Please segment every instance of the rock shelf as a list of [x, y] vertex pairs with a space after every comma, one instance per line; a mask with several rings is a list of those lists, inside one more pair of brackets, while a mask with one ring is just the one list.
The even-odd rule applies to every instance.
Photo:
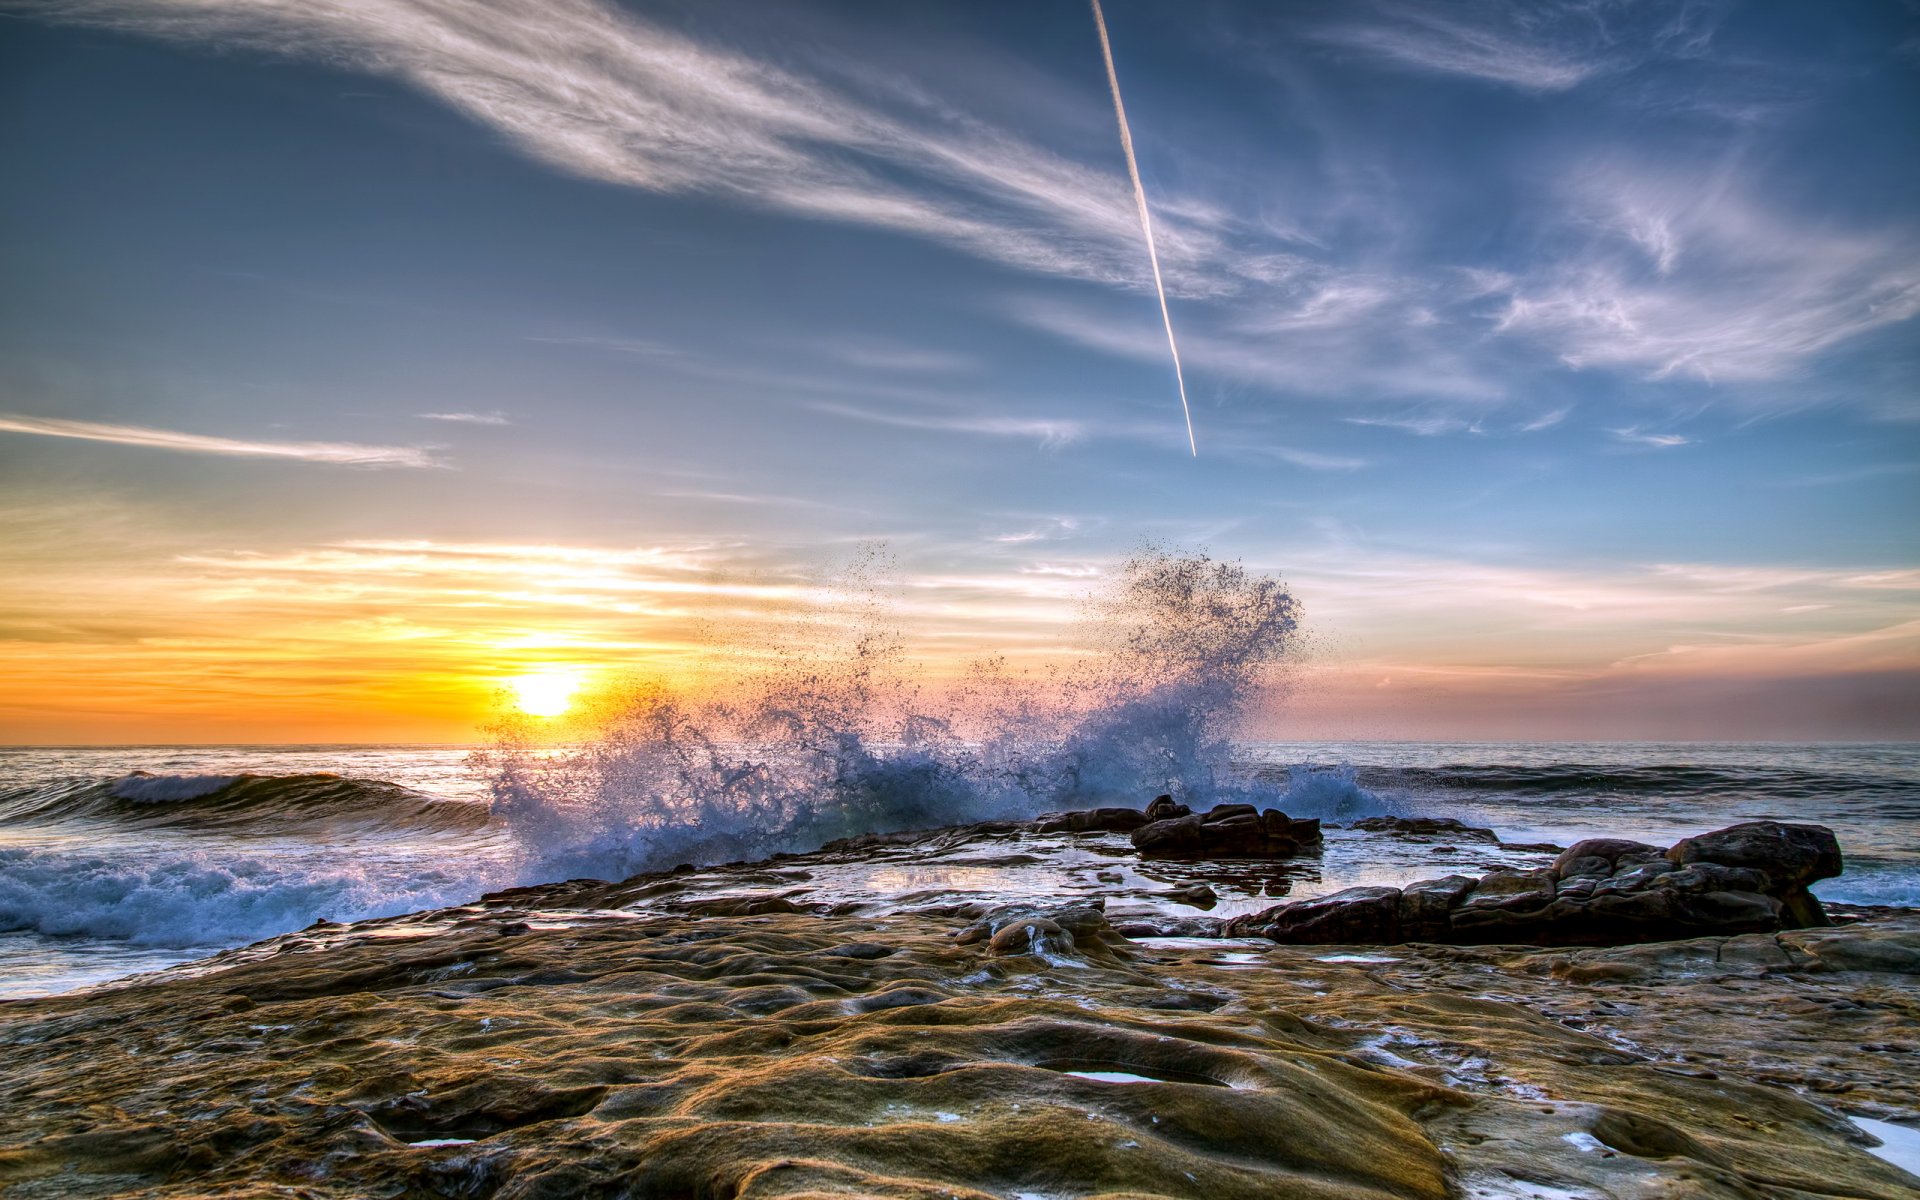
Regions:
[[[520, 890], [456, 909], [307, 931], [90, 994], [0, 1004], [0, 1190], [13, 1197], [603, 1197], [1174, 1198], [1702, 1197], [1912, 1197], [1920, 1182], [1883, 1159], [1848, 1115], [1903, 1124], [1920, 1118], [1920, 914], [1836, 909], [1825, 926], [1610, 947], [1281, 945], [1265, 939], [1124, 937], [1100, 896], [998, 900], [953, 890], [877, 913], [805, 890], [850, 863], [959, 855], [967, 862], [1027, 863], [1080, 843], [999, 827], [887, 838], [772, 862]], [[1760, 895], [1788, 895], [1828, 866], [1818, 840], [1749, 830], [1669, 848], [1659, 878], [1707, 866], [1759, 874]], [[1643, 851], [1582, 844], [1553, 865], [1555, 881], [1617, 878], [1654, 862]]]

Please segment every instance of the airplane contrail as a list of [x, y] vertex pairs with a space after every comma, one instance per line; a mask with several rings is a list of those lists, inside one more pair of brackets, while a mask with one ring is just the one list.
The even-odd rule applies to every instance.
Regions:
[[1170, 316], [1153, 233], [1149, 209], [1142, 184], [1100, 0], [1091, 0], [1107, 74], [1112, 94], [1123, 149], [1144, 234], [1157, 295], [1174, 367], [1192, 455], [1197, 458], [1197, 450], [1181, 362]]

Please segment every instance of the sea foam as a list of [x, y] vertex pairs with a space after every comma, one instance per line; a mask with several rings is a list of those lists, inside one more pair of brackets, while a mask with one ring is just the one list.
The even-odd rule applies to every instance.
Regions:
[[579, 876], [615, 878], [685, 862], [714, 862], [807, 850], [848, 835], [1030, 816], [1046, 808], [1105, 803], [1140, 805], [1162, 792], [1199, 807], [1225, 801], [1294, 805], [1307, 815], [1334, 815], [1374, 804], [1348, 772], [1308, 772], [1282, 782], [1234, 770], [1229, 750], [1237, 726], [1259, 706], [1296, 633], [1300, 607], [1279, 581], [1209, 557], [1147, 550], [1124, 563], [1108, 591], [1090, 599], [1073, 660], [1054, 669], [1020, 673], [999, 662], [979, 663], [961, 684], [938, 686], [914, 668], [875, 591], [855, 595], [841, 618], [765, 655], [720, 697], [641, 686], [603, 708], [579, 744], [555, 751], [510, 726], [481, 763], [490, 775], [494, 810], [519, 845], [521, 883]]

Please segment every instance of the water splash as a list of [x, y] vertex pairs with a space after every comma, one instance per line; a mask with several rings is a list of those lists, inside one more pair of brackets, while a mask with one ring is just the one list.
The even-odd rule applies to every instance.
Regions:
[[1262, 699], [1271, 667], [1284, 659], [1298, 626], [1299, 606], [1281, 582], [1226, 561], [1150, 548], [1123, 562], [1106, 591], [1088, 599], [1077, 658], [1052, 670], [1015, 671], [1002, 660], [978, 664], [961, 686], [937, 688], [907, 656], [878, 585], [862, 578], [833, 617], [781, 652], [763, 656], [723, 695], [688, 696], [657, 685], [640, 687], [599, 711], [585, 740], [564, 748], [541, 747], [520, 727], [510, 726], [478, 763], [489, 775], [494, 810], [520, 846], [522, 879], [617, 878], [686, 861], [715, 862], [811, 849], [840, 836], [1012, 817], [1069, 805], [1142, 802], [1163, 791], [1202, 805], [1232, 798], [1271, 802], [1286, 789], [1232, 770], [1228, 753], [1237, 724]]

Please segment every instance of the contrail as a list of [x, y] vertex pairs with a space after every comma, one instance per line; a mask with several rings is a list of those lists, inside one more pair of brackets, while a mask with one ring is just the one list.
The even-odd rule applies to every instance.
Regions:
[[1192, 455], [1197, 458], [1197, 448], [1179, 353], [1173, 330], [1155, 244], [1149, 210], [1137, 163], [1100, 0], [1091, 0], [1105, 65], [1114, 103], [1121, 141], [1127, 163], [1148, 252], [1154, 281], [1171, 354]]

